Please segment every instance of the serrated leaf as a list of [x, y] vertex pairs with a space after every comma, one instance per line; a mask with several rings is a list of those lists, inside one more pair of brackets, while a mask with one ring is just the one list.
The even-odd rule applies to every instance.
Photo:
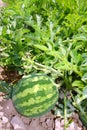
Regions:
[[79, 41], [80, 40], [86, 42], [87, 40], [87, 34], [83, 33], [85, 34], [81, 33], [83, 34], [78, 34], [73, 37], [74, 40], [78, 40]]

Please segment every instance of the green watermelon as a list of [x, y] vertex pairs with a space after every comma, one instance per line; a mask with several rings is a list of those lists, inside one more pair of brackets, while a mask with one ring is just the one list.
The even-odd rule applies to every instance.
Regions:
[[12, 96], [13, 103], [17, 111], [24, 116], [29, 117], [33, 117], [40, 116], [51, 110], [54, 106], [58, 99], [58, 92], [56, 87], [48, 76], [39, 74], [32, 74], [34, 75], [25, 76], [20, 80], [18, 82], [14, 87], [13, 89]]

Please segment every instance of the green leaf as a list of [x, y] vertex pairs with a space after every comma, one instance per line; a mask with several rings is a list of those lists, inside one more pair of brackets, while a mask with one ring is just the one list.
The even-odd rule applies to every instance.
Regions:
[[87, 73], [85, 73], [82, 77], [82, 81], [87, 82]]
[[83, 33], [82, 34], [78, 34], [73, 37], [73, 39], [79, 41], [79, 40], [82, 41], [87, 42], [87, 34]]
[[0, 81], [0, 91], [6, 93], [10, 92], [9, 91], [9, 87], [10, 88], [8, 83], [4, 81]]
[[37, 49], [37, 48], [45, 52], [48, 52], [49, 50], [46, 46], [42, 45], [34, 45], [35, 48]]
[[84, 87], [84, 83], [80, 80], [74, 80], [76, 81], [72, 82], [72, 87], [78, 87], [83, 88]]

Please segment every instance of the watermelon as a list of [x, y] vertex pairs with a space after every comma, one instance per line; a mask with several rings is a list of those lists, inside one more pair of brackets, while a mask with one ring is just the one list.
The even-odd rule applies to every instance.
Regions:
[[57, 85], [54, 85], [52, 81], [48, 76], [40, 74], [34, 74], [26, 76], [25, 76], [15, 84], [13, 89], [12, 96], [12, 100], [15, 107], [18, 112], [24, 116], [29, 117], [33, 117], [40, 116], [51, 110], [54, 106], [58, 99], [58, 92], [56, 86]]

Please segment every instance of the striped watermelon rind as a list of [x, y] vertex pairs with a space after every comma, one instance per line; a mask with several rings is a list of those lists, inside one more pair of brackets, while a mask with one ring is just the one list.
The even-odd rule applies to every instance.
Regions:
[[18, 112], [24, 116], [29, 117], [35, 117], [40, 116], [48, 112], [54, 107], [56, 102], [57, 102], [58, 98], [58, 92], [56, 86], [54, 85], [49, 77], [45, 75], [39, 74], [32, 74], [34, 75], [25, 76], [19, 81], [18, 82], [14, 87], [13, 91], [12, 96], [13, 103]]

